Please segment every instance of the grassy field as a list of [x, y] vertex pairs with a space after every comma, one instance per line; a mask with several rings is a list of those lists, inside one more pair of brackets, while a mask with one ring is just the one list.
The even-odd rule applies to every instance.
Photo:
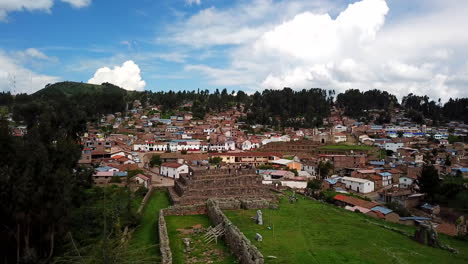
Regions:
[[150, 258], [158, 259], [160, 255], [159, 248], [159, 238], [157, 232], [157, 222], [159, 214], [159, 210], [165, 208], [169, 206], [169, 199], [167, 191], [155, 190], [153, 193], [144, 210], [140, 224], [132, 234], [132, 238], [129, 245], [129, 249], [132, 251], [142, 251], [140, 255]]
[[[280, 203], [279, 210], [262, 210], [265, 224], [261, 226], [255, 224], [251, 217], [255, 215], [255, 210], [248, 210], [226, 211], [225, 213], [263, 253], [266, 263], [405, 263], [468, 263], [468, 243], [441, 235], [442, 242], [459, 250], [461, 254], [455, 255], [447, 251], [422, 245], [402, 235], [367, 222], [367, 220], [385, 224], [412, 233], [415, 228], [396, 224], [392, 224], [349, 211], [330, 205], [302, 198], [297, 204], [289, 204], [286, 198], [282, 198]], [[255, 233], [260, 233], [263, 237], [263, 242], [255, 242]], [[275, 255], [276, 259], [267, 257]], [[266, 228], [272, 226], [272, 231]]]
[[327, 145], [319, 147], [320, 149], [329, 150], [364, 150], [362, 151], [368, 150], [372, 150], [373, 148], [372, 146], [362, 145], [353, 145], [339, 144], [336, 144], [332, 145]]
[[[173, 261], [174, 264], [190, 263], [192, 264], [197, 263], [217, 263], [222, 264], [237, 263], [236, 259], [230, 254], [228, 249], [222, 240], [216, 244], [213, 242], [207, 244], [201, 239], [204, 232], [200, 233], [187, 233], [183, 234], [180, 229], [191, 230], [193, 226], [200, 225], [204, 228], [209, 227], [211, 223], [206, 215], [194, 215], [192, 216], [165, 216], [169, 236], [170, 246], [172, 251]], [[191, 238], [191, 249], [189, 253], [184, 253], [185, 246], [182, 240], [184, 238]]]

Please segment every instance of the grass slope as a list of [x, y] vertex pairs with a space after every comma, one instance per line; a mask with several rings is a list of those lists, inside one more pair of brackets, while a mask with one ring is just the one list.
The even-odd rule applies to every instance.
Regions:
[[136, 229], [133, 234], [129, 246], [131, 250], [144, 250], [143, 255], [149, 258], [160, 258], [159, 244], [159, 239], [157, 231], [157, 223], [159, 214], [159, 210], [165, 208], [169, 206], [169, 199], [167, 191], [155, 190], [149, 200], [144, 210], [140, 224]]
[[[398, 233], [370, 224], [366, 220], [382, 223], [412, 233], [415, 228], [396, 224], [392, 224], [326, 204], [315, 201], [302, 199], [296, 204], [289, 204], [286, 198], [281, 198], [280, 210], [262, 210], [264, 219], [264, 226], [256, 225], [251, 218], [255, 214], [255, 210], [249, 210], [225, 211], [226, 214], [260, 250], [264, 254], [266, 263], [401, 263], [468, 263], [468, 243], [444, 236], [441, 236], [442, 241], [459, 250], [461, 254], [455, 255], [443, 250], [422, 245]], [[263, 242], [255, 242], [255, 232], [263, 235]], [[274, 231], [266, 229], [268, 225], [274, 226]], [[277, 259], [266, 258], [275, 255]]]
[[[217, 263], [222, 264], [237, 263], [236, 259], [230, 254], [228, 248], [222, 240], [216, 244], [213, 242], [207, 244], [199, 240], [203, 234], [197, 234], [183, 235], [176, 229], [189, 229], [193, 226], [199, 224], [206, 228], [211, 225], [210, 221], [206, 215], [190, 215], [188, 216], [167, 216], [165, 217], [174, 264], [191, 263]], [[184, 253], [184, 245], [182, 239], [189, 236], [192, 240], [192, 246], [193, 250], [189, 253]], [[190, 262], [185, 260], [190, 259]]]

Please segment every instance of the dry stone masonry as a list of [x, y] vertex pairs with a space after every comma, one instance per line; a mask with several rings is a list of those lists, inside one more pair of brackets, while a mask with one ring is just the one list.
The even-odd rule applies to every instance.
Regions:
[[170, 196], [173, 204], [180, 205], [185, 205], [199, 203], [204, 203], [211, 198], [261, 198], [272, 199], [273, 197], [267, 186], [263, 185], [261, 176], [257, 175], [255, 169], [233, 170], [235, 169], [212, 169], [210, 170], [201, 170], [191, 171], [188, 175], [183, 175], [175, 181], [175, 186], [169, 189]]

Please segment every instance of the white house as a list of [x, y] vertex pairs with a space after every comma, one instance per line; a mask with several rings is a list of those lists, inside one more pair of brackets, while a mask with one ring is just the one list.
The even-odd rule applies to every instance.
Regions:
[[340, 133], [336, 133], [332, 136], [334, 137], [334, 142], [336, 143], [345, 142], [347, 141], [347, 137], [346, 134]]
[[135, 177], [135, 181], [139, 184], [145, 186], [143, 187], [149, 188], [149, 187], [151, 183], [150, 178], [146, 176], [141, 174], [137, 174]]
[[339, 133], [347, 131], [347, 127], [342, 125], [337, 125], [333, 128], [334, 132]]
[[386, 144], [385, 142], [384, 149], [387, 150], [392, 150], [393, 152], [397, 152], [398, 148], [400, 148], [404, 147], [404, 144], [402, 143], [387, 142]]
[[171, 178], [178, 179], [179, 178], [181, 174], [186, 174], [190, 171], [188, 165], [184, 164], [174, 163], [162, 163], [160, 169], [160, 175], [163, 176]]
[[358, 178], [348, 177], [341, 177], [341, 182], [345, 184], [347, 189], [348, 188], [357, 192], [364, 193], [368, 193], [374, 191], [374, 182], [367, 180]]
[[403, 176], [399, 178], [399, 188], [408, 188], [414, 183], [414, 179], [404, 176]]

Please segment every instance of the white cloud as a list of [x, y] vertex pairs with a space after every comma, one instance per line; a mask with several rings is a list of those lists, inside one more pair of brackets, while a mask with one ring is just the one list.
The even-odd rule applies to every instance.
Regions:
[[35, 48], [27, 48], [29, 49], [14, 52], [15, 57], [20, 61], [25, 62], [30, 62], [34, 60], [45, 61], [47, 61], [54, 62], [59, 60], [55, 57], [52, 57], [47, 55], [41, 51]]
[[53, 0], [0, 0], [0, 21], [6, 21], [8, 12], [17, 11], [21, 11], [25, 10], [30, 11], [37, 11], [50, 12], [50, 10], [53, 5]]
[[58, 77], [40, 74], [30, 70], [21, 65], [17, 60], [8, 55], [0, 49], [0, 91], [9, 91], [13, 93], [31, 93], [43, 88], [46, 84], [58, 82], [61, 79]]
[[[8, 17], [8, 12], [19, 11], [28, 11], [30, 12], [35, 11], [50, 12], [54, 4], [54, 0], [0, 0], [0, 21], [6, 21]], [[62, 0], [60, 1], [65, 2], [76, 8], [81, 8], [89, 5], [92, 0]]]
[[[188, 66], [186, 70], [199, 71], [215, 85], [226, 83], [233, 86], [247, 86], [259, 89], [278, 89], [286, 86], [296, 89], [319, 87], [327, 89], [335, 89], [338, 93], [351, 88], [366, 90], [377, 88], [396, 94], [400, 98], [410, 92], [446, 100], [450, 97], [461, 96], [468, 97], [465, 65], [468, 65], [468, 36], [461, 25], [468, 24], [468, 3], [457, 1], [431, 1], [422, 3], [424, 12], [412, 10], [404, 14], [392, 14], [392, 6], [399, 3], [382, 0], [362, 0], [341, 8], [341, 12], [333, 13], [336, 9], [332, 6], [325, 12], [309, 7], [304, 10], [304, 6], [293, 8], [291, 2], [284, 2], [280, 7], [277, 2], [261, 1], [226, 10], [206, 9], [187, 19], [180, 29], [172, 35], [174, 41], [197, 48], [204, 48], [216, 45], [230, 44], [235, 46], [227, 50], [229, 62], [228, 67], [222, 70], [204, 65]], [[240, 15], [239, 19], [231, 23], [231, 17], [241, 13], [242, 8], [257, 7], [261, 16], [269, 13], [271, 7], [262, 4], [271, 4], [277, 10], [293, 10], [279, 19], [258, 22], [256, 15]], [[394, 16], [390, 23], [386, 19], [390, 13]]]
[[186, 0], [186, 4], [191, 5], [196, 4], [194, 5], [199, 5], [201, 4], [201, 0]]
[[103, 67], [98, 69], [92, 78], [88, 80], [88, 83], [97, 84], [108, 82], [121, 87], [127, 90], [143, 91], [146, 84], [142, 79], [140, 73], [140, 67], [131, 60], [128, 60], [121, 65], [123, 66], [115, 66], [112, 70], [108, 67]]
[[160, 43], [176, 43], [184, 45], [199, 47], [203, 47], [219, 45], [236, 45], [248, 43], [258, 38], [262, 34], [276, 25], [269, 20], [272, 16], [281, 21], [289, 19], [299, 12], [307, 10], [323, 11], [331, 9], [336, 6], [327, 0], [309, 1], [285, 0], [281, 1], [265, 0], [255, 0], [253, 1], [241, 2], [233, 7], [226, 9], [222, 9], [211, 7], [202, 10], [179, 23], [173, 23], [168, 30], [170, 35], [155, 39]]
[[72, 7], [77, 8], [81, 8], [89, 6], [91, 4], [91, 0], [60, 0], [63, 2], [70, 4]]

